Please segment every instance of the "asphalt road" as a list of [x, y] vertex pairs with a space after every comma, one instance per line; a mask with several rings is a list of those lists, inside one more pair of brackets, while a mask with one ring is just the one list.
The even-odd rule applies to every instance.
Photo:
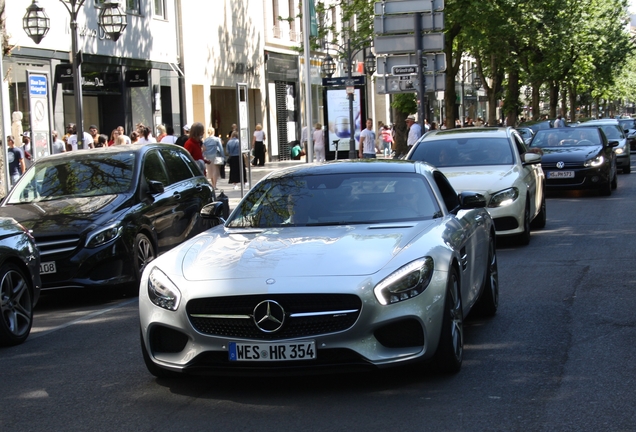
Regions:
[[550, 194], [547, 203], [548, 221], [545, 229], [533, 232], [530, 246], [522, 247], [501, 241], [498, 250], [501, 292], [499, 313], [492, 320], [468, 320], [465, 335], [465, 361], [459, 375], [441, 375], [421, 365], [363, 374], [292, 378], [210, 378], [156, 379], [145, 370], [139, 346], [137, 300], [108, 293], [57, 293], [45, 295], [37, 308], [33, 333], [24, 345], [0, 350], [0, 431], [295, 431], [636, 431], [635, 365], [636, 349], [636, 272], [634, 256], [636, 199], [636, 174], [620, 175], [618, 188], [610, 198], [588, 193]]

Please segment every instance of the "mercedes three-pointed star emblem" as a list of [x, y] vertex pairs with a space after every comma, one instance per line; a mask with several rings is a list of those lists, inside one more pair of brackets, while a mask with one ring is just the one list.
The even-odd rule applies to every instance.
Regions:
[[285, 320], [285, 312], [282, 306], [274, 300], [266, 300], [261, 302], [254, 308], [253, 317], [254, 322], [260, 330], [266, 333], [272, 333], [278, 331], [282, 327]]

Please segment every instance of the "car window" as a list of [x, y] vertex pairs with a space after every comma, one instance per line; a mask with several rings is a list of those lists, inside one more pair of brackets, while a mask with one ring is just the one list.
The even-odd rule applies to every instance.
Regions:
[[87, 152], [80, 155], [74, 154], [74, 158], [43, 160], [26, 173], [18, 184], [14, 187], [8, 200], [12, 204], [19, 203], [67, 198], [97, 196], [123, 193], [128, 191], [132, 188], [136, 154], [132, 152], [110, 153], [96, 155]]
[[228, 222], [227, 227], [273, 227], [296, 226], [321, 226], [345, 224], [378, 223], [417, 219], [430, 219], [439, 215], [440, 209], [428, 184], [423, 177], [417, 174], [339, 174], [304, 176], [275, 177], [262, 181], [255, 186], [241, 203]]
[[197, 171], [192, 171], [187, 164], [187, 157], [181, 152], [179, 148], [162, 148], [160, 151], [164, 159], [170, 180], [170, 184], [176, 183], [193, 177], [193, 172], [197, 172], [197, 175], [201, 175], [200, 171], [197, 167]]
[[624, 135], [620, 127], [616, 125], [607, 125], [601, 127], [606, 136], [608, 140], [614, 140], [623, 139]]
[[159, 181], [165, 186], [170, 184], [164, 165], [162, 158], [160, 156], [158, 151], [154, 150], [147, 153], [144, 160], [143, 167], [143, 176], [147, 182], [152, 181]]
[[527, 152], [527, 147], [524, 141], [518, 134], [514, 133], [512, 135], [515, 144], [517, 148], [519, 154], [521, 155]]
[[433, 139], [421, 141], [408, 159], [427, 162], [438, 167], [469, 166], [496, 165], [513, 163], [513, 156], [511, 147], [508, 138], [487, 137], [480, 137], [476, 138], [464, 138], [437, 140]]
[[452, 186], [446, 177], [440, 172], [436, 171], [434, 174], [434, 179], [442, 195], [442, 198], [446, 207], [449, 212], [452, 211], [459, 206], [459, 199], [457, 193]]
[[538, 131], [533, 140], [530, 146], [535, 148], [556, 147], [591, 146], [597, 146], [602, 145], [601, 131], [597, 128], [587, 127], [575, 127], [573, 128], [561, 128]]

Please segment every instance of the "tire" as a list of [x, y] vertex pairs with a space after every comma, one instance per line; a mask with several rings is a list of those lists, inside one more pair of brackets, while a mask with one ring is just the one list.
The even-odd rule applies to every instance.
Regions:
[[149, 372], [153, 375], [158, 378], [169, 378], [178, 376], [178, 374], [174, 372], [161, 368], [152, 361], [144, 343], [143, 337], [140, 328], [140, 338], [142, 354], [144, 362]]
[[476, 312], [481, 316], [491, 317], [495, 315], [498, 309], [499, 295], [498, 268], [496, 251], [494, 238], [490, 238], [489, 247], [487, 269], [484, 280], [480, 297], [475, 307]]
[[137, 296], [139, 292], [139, 286], [142, 274], [147, 264], [157, 257], [152, 241], [144, 234], [140, 233], [136, 236], [133, 248], [133, 262], [135, 273], [135, 281], [124, 288], [124, 295]]
[[442, 323], [439, 343], [435, 355], [434, 361], [439, 371], [446, 373], [457, 373], [461, 368], [463, 357], [463, 316], [461, 296], [460, 281], [455, 268], [451, 268], [448, 278]]
[[616, 190], [617, 188], [617, 174], [616, 172], [611, 182], [611, 188], [612, 190]]
[[623, 168], [623, 173], [626, 174], [630, 174], [631, 172], [631, 161], [629, 161], [626, 167]]
[[530, 209], [529, 204], [526, 200], [526, 204], [524, 212], [524, 218], [523, 225], [524, 231], [518, 235], [517, 240], [518, 244], [523, 245], [528, 245], [530, 242], [530, 232], [531, 228], [530, 215]]
[[546, 206], [545, 193], [542, 198], [540, 210], [536, 217], [532, 220], [531, 225], [531, 229], [542, 229], [545, 227], [547, 219]]
[[605, 196], [611, 196], [614, 182], [616, 181], [616, 177], [614, 176], [611, 181], [609, 181], [602, 185], [600, 189], [600, 195]]
[[23, 343], [28, 337], [31, 330], [33, 319], [33, 306], [32, 295], [28, 280], [23, 270], [13, 263], [4, 263], [0, 269], [0, 346], [11, 346]]

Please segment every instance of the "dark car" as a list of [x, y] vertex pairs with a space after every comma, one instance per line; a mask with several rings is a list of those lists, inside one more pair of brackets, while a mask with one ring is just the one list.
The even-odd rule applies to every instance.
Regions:
[[579, 127], [600, 127], [609, 141], [618, 141], [618, 145], [613, 149], [616, 154], [616, 160], [617, 168], [627, 174], [631, 172], [631, 160], [630, 151], [626, 134], [620, 124], [618, 119], [600, 119], [596, 120], [589, 120], [576, 126]]
[[25, 228], [11, 218], [0, 217], [0, 346], [8, 346], [20, 344], [26, 340], [30, 333], [33, 319], [33, 309], [39, 298], [41, 286], [40, 273], [40, 258], [38, 249], [32, 236]]
[[550, 120], [546, 120], [530, 121], [524, 122], [519, 125], [520, 128], [529, 128], [535, 133], [540, 130], [549, 129], [554, 127], [554, 119]]
[[527, 127], [517, 127], [516, 129], [519, 134], [525, 143], [527, 144], [531, 141], [533, 136], [534, 136], [534, 132], [531, 128]]
[[623, 129], [627, 137], [628, 144], [631, 152], [636, 152], [636, 120], [632, 118], [622, 118], [617, 120]]
[[547, 189], [598, 189], [604, 195], [611, 195], [612, 189], [617, 188], [617, 177], [616, 156], [613, 148], [618, 145], [618, 141], [609, 141], [600, 128], [576, 128], [561, 128], [537, 131], [531, 143], [530, 148], [542, 153], [542, 165], [545, 175], [545, 184]]
[[215, 200], [214, 191], [191, 156], [184, 148], [169, 144], [148, 144], [119, 146], [58, 154], [40, 160], [26, 172], [2, 203], [1, 214], [13, 217], [32, 232], [41, 253], [43, 289], [124, 286], [132, 293], [136, 292], [143, 267], [159, 254], [168, 250], [204, 230], [205, 225], [199, 214], [203, 206]]

